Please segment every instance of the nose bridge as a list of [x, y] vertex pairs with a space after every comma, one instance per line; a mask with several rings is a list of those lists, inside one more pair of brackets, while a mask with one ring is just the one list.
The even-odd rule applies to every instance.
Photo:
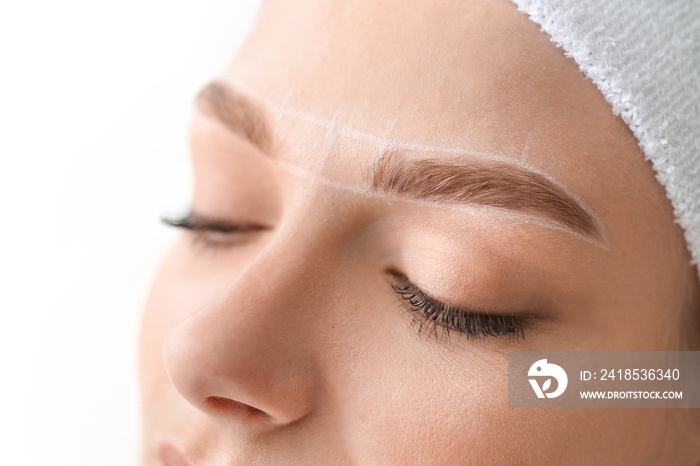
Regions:
[[[240, 299], [248, 300], [250, 307], [269, 301], [270, 310], [319, 301], [324, 295], [335, 256], [339, 251], [336, 228], [339, 224], [332, 218], [338, 215], [337, 203], [317, 201], [324, 195], [318, 189], [316, 185], [312, 184], [297, 198], [296, 206], [291, 206], [287, 219], [273, 235], [269, 242], [240, 272], [223, 293], [223, 297], [236, 296]], [[283, 315], [291, 315], [288, 311]]]
[[217, 300], [221, 303], [217, 308], [238, 309], [233, 320], [256, 321], [263, 322], [268, 332], [276, 332], [277, 327], [281, 327], [283, 333], [295, 325], [284, 325], [294, 322], [298, 323], [303, 322], [306, 308], [320, 305], [330, 280], [332, 257], [334, 253], [330, 238], [332, 232], [307, 217], [304, 219], [287, 225], [282, 229], [274, 233], [269, 243], [242, 269], [221, 294]]
[[[175, 387], [193, 406], [210, 413], [233, 412], [232, 406], [259, 413], [279, 423], [291, 422], [302, 417], [311, 409], [316, 378], [314, 363], [313, 338], [309, 338], [319, 314], [327, 310], [324, 301], [328, 299], [333, 265], [333, 234], [326, 209], [308, 209], [308, 198], [299, 204], [292, 221], [282, 223], [264, 247], [209, 304], [185, 320], [171, 333], [165, 346], [166, 369]], [[221, 400], [231, 401], [222, 405]]]

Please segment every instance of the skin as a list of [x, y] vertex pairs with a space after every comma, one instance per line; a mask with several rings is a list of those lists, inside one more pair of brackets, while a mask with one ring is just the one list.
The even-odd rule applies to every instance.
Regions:
[[[507, 350], [656, 350], [697, 349], [698, 280], [670, 204], [627, 126], [614, 114], [598, 90], [533, 23], [507, 1], [329, 0], [276, 0], [265, 6], [248, 41], [219, 79], [246, 92], [268, 111], [276, 144], [273, 159], [199, 109], [193, 117], [191, 140], [195, 182], [191, 210], [215, 219], [264, 225], [266, 229], [228, 235], [182, 233], [156, 275], [143, 317], [140, 354], [144, 465], [159, 464], [158, 450], [163, 441], [173, 445], [194, 464], [691, 464], [700, 461], [698, 419], [681, 410], [641, 409], [508, 409], [507, 404]], [[294, 175], [280, 161], [349, 186], [360, 186], [362, 166], [378, 154], [375, 144], [342, 136], [329, 139], [327, 129], [273, 109], [271, 103], [386, 139], [489, 153], [528, 163], [557, 180], [592, 211], [605, 230], [607, 249], [571, 234], [487, 209], [463, 216], [450, 209], [372, 197]], [[523, 339], [420, 334], [409, 309], [386, 282], [389, 270], [399, 270], [423, 290], [455, 306], [471, 304], [502, 311], [542, 310]], [[434, 152], [433, 157], [448, 159], [455, 155]], [[324, 139], [333, 143], [330, 151], [323, 152]]]

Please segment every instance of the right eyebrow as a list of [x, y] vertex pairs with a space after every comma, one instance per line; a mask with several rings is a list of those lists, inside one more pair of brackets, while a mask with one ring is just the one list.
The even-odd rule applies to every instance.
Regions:
[[272, 135], [267, 118], [261, 106], [255, 103], [243, 94], [219, 81], [213, 81], [204, 87], [197, 96], [196, 102], [199, 109], [221, 122], [228, 130], [245, 138], [264, 153], [269, 155], [272, 144]]
[[546, 177], [518, 165], [500, 162], [479, 163], [449, 162], [434, 158], [421, 158], [411, 159], [396, 150], [387, 150], [363, 173], [373, 190], [395, 197], [455, 204], [477, 205], [503, 209], [544, 217], [564, 225], [575, 232], [599, 241], [604, 238], [592, 215], [574, 198]]

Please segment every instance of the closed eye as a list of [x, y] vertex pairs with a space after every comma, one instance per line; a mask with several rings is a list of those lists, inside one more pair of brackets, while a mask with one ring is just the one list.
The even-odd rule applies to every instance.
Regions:
[[208, 219], [192, 212], [180, 217], [161, 217], [161, 221], [166, 225], [186, 230], [192, 234], [193, 244], [200, 245], [208, 249], [216, 249], [238, 245], [243, 243], [250, 239], [250, 234], [270, 230], [269, 227], [254, 223], [244, 222], [233, 222]]
[[495, 313], [462, 309], [444, 303], [431, 296], [412, 283], [402, 274], [395, 272], [391, 272], [392, 279], [389, 283], [394, 291], [408, 304], [410, 312], [414, 314], [414, 324], [418, 325], [419, 334], [426, 330], [437, 337], [438, 327], [443, 328], [443, 334], [449, 339], [450, 331], [454, 330], [468, 338], [475, 337], [499, 337], [512, 336], [517, 339], [525, 337], [525, 327], [530, 327], [526, 317], [513, 314]]

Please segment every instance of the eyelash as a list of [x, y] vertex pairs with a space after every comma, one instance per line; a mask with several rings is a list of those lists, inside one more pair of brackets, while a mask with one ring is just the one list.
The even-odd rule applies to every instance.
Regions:
[[[509, 314], [491, 314], [462, 310], [444, 303], [429, 295], [408, 280], [404, 275], [397, 272], [391, 272], [397, 281], [388, 281], [393, 291], [409, 304], [410, 310], [414, 315], [413, 323], [417, 325], [419, 335], [426, 328], [437, 337], [438, 327], [443, 328], [443, 334], [448, 340], [452, 329], [468, 337], [492, 337], [505, 336], [524, 337], [525, 319]], [[179, 218], [162, 217], [161, 221], [166, 225], [187, 230], [195, 234], [192, 238], [193, 244], [212, 250], [227, 247], [233, 243], [230, 238], [216, 240], [206, 236], [210, 234], [219, 234], [227, 236], [238, 233], [246, 233], [268, 229], [262, 226], [240, 223], [228, 223], [198, 219], [191, 213]]]
[[[186, 230], [194, 234], [191, 238], [193, 245], [202, 247], [205, 249], [214, 250], [233, 245], [235, 242], [231, 235], [236, 234], [244, 234], [257, 231], [267, 230], [267, 228], [259, 225], [240, 223], [230, 223], [200, 219], [190, 213], [178, 218], [161, 217], [161, 221], [165, 224], [169, 226]], [[220, 235], [224, 237], [216, 239], [213, 235]]]
[[414, 315], [413, 323], [419, 326], [419, 335], [426, 328], [437, 337], [438, 327], [443, 328], [443, 334], [448, 340], [452, 329], [463, 335], [468, 339], [472, 337], [485, 337], [512, 336], [516, 339], [520, 337], [524, 338], [524, 333], [526, 322], [523, 318], [509, 314], [489, 314], [462, 310], [446, 304], [432, 297], [410, 282], [405, 276], [395, 273], [391, 274], [397, 277], [398, 282], [388, 281], [392, 288], [404, 301], [408, 302], [411, 311]]

